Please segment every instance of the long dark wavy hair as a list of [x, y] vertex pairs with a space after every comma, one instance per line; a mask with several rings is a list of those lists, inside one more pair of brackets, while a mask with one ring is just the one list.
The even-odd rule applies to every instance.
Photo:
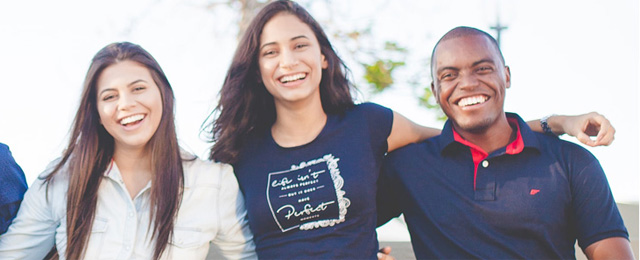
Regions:
[[99, 187], [104, 173], [111, 163], [114, 151], [114, 139], [101, 124], [97, 108], [97, 88], [96, 83], [103, 70], [111, 65], [127, 60], [136, 62], [146, 67], [159, 88], [162, 98], [163, 109], [160, 124], [149, 142], [153, 177], [150, 198], [150, 219], [153, 224], [152, 240], [155, 239], [154, 259], [158, 259], [165, 249], [173, 232], [174, 223], [181, 200], [184, 183], [182, 163], [174, 122], [174, 96], [173, 91], [163, 71], [157, 61], [145, 50], [139, 46], [128, 42], [108, 44], [94, 56], [85, 79], [80, 104], [75, 117], [68, 146], [63, 153], [62, 157], [53, 170], [45, 179], [48, 186], [57, 174], [68, 171], [69, 181], [67, 196], [67, 259], [81, 259], [84, 254], [95, 215]]
[[348, 78], [349, 70], [334, 50], [328, 38], [319, 24], [304, 8], [292, 1], [282, 0], [270, 3], [263, 8], [251, 22], [239, 43], [221, 90], [219, 94], [220, 99], [217, 106], [208, 118], [215, 118], [210, 124], [205, 122], [205, 130], [209, 133], [214, 144], [211, 149], [210, 159], [227, 163], [235, 163], [247, 137], [255, 133], [261, 133], [271, 127], [276, 118], [274, 99], [261, 81], [258, 62], [260, 39], [265, 24], [276, 15], [282, 13], [292, 14], [309, 26], [314, 33], [320, 45], [321, 52], [325, 57], [328, 63], [327, 69], [323, 69], [320, 85], [320, 93], [323, 110], [328, 114], [338, 114], [355, 105], [350, 91], [355, 89]]

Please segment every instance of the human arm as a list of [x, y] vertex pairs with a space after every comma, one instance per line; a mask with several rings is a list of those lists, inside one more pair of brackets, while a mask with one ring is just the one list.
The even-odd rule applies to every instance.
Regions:
[[391, 132], [387, 139], [388, 149], [387, 151], [389, 152], [409, 144], [419, 142], [434, 136], [439, 135], [441, 131], [438, 129], [422, 126], [415, 123], [398, 113], [394, 111], [393, 114], [393, 120]]
[[0, 206], [0, 235], [7, 231], [8, 228], [12, 221], [15, 217], [18, 211], [19, 207], [21, 203], [21, 199], [20, 201], [17, 201], [10, 203], [5, 204]]
[[588, 259], [596, 260], [605, 259], [634, 259], [633, 253], [629, 242], [627, 239], [620, 237], [611, 237], [596, 242], [588, 246], [584, 251]]
[[397, 183], [397, 179], [393, 176], [396, 174], [393, 167], [393, 163], [390, 158], [391, 156], [387, 155], [384, 160], [377, 182], [376, 200], [377, 220], [377, 228], [385, 224], [394, 218], [399, 217], [402, 212], [401, 203], [404, 199], [400, 197], [400, 192], [404, 189]]
[[576, 151], [569, 149], [564, 149], [570, 162], [567, 169], [570, 174], [571, 206], [572, 211], [571, 218], [568, 222], [572, 225], [571, 229], [576, 231], [578, 243], [589, 259], [626, 259], [628, 258], [597, 258], [597, 256], [614, 256], [618, 254], [625, 256], [624, 252], [612, 252], [612, 250], [623, 249], [629, 245], [627, 231], [603, 170], [596, 158], [583, 148]]
[[24, 174], [21, 168], [15, 161], [9, 149], [6, 145], [0, 143], [0, 190], [3, 190], [0, 194], [0, 235], [7, 231], [8, 227], [16, 215], [25, 192], [27, 190], [27, 186]]
[[52, 211], [52, 197], [50, 192], [49, 201], [47, 201], [46, 194], [47, 190], [43, 180], [37, 179], [27, 191], [23, 201], [16, 217], [6, 233], [0, 236], [0, 259], [43, 259], [54, 245], [56, 229], [60, 223], [55, 220]]
[[244, 200], [231, 166], [225, 164], [222, 168], [222, 177], [220, 193], [218, 197], [219, 203], [218, 217], [220, 224], [220, 230], [212, 242], [212, 246], [219, 250], [220, 254], [227, 259], [257, 259], [253, 240], [253, 236], [249, 228]]
[[[606, 146], [612, 143], [614, 139], [615, 130], [608, 119], [601, 115], [595, 112], [574, 116], [554, 115], [548, 118], [547, 122], [551, 130], [557, 135], [566, 133], [567, 134], [576, 137], [581, 142], [589, 146]], [[542, 133], [544, 132], [538, 119], [526, 122], [533, 131]], [[596, 136], [595, 140], [591, 140], [590, 136]]]

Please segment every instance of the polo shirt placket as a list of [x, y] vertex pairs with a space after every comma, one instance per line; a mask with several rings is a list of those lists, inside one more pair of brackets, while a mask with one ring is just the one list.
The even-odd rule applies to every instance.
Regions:
[[516, 139], [505, 147], [497, 150], [490, 154], [486, 152], [478, 146], [464, 139], [452, 128], [454, 140], [463, 145], [468, 147], [471, 153], [474, 166], [473, 182], [474, 186], [474, 199], [480, 201], [489, 201], [496, 200], [496, 171], [491, 170], [491, 159], [507, 155], [513, 155], [522, 152], [524, 148], [524, 144], [518, 123], [515, 118], [508, 118], [509, 124], [516, 133]]

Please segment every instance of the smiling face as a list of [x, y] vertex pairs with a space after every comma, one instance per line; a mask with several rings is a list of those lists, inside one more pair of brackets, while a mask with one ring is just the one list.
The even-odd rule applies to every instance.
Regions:
[[435, 50], [432, 68], [433, 78], [432, 88], [437, 99], [444, 112], [452, 121], [454, 127], [457, 131], [480, 132], [493, 125], [505, 113], [503, 108], [506, 89], [510, 87], [510, 75], [509, 68], [505, 66], [495, 45], [486, 36], [476, 35], [467, 35], [441, 41]]
[[258, 61], [261, 79], [267, 90], [274, 98], [276, 105], [308, 102], [312, 100], [320, 102], [319, 86], [322, 78], [322, 70], [328, 66], [324, 56], [321, 52], [319, 42], [310, 27], [295, 16], [287, 13], [279, 13], [272, 18], [264, 26], [260, 39], [260, 45]]
[[137, 62], [126, 60], [109, 66], [103, 70], [96, 82], [97, 90], [97, 108], [101, 123], [109, 134], [115, 139], [115, 149], [137, 149], [144, 148], [156, 131], [160, 123], [162, 115], [162, 99], [160, 91], [147, 68]]

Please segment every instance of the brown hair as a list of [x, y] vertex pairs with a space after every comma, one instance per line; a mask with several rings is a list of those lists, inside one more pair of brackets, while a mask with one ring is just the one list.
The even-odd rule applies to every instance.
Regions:
[[125, 60], [135, 61], [147, 67], [162, 95], [163, 109], [160, 124], [149, 142], [153, 175], [150, 199], [150, 222], [154, 226], [151, 238], [156, 240], [153, 259], [158, 259], [165, 249], [173, 232], [174, 223], [180, 203], [184, 182], [183, 170], [174, 122], [174, 93], [163, 71], [158, 63], [149, 53], [139, 46], [128, 42], [108, 44], [94, 56], [85, 79], [80, 104], [73, 123], [69, 144], [63, 154], [61, 160], [46, 178], [47, 185], [52, 182], [55, 175], [60, 173], [64, 167], [69, 176], [69, 185], [67, 193], [67, 259], [79, 259], [83, 257], [95, 215], [99, 187], [104, 173], [111, 162], [114, 151], [114, 141], [101, 124], [97, 108], [97, 80], [103, 70], [109, 66]]
[[220, 98], [217, 106], [208, 118], [218, 117], [209, 124], [205, 122], [206, 131], [211, 134], [211, 141], [215, 143], [211, 149], [210, 159], [227, 163], [235, 163], [246, 138], [252, 134], [263, 132], [275, 122], [276, 114], [273, 97], [266, 89], [260, 78], [258, 59], [260, 39], [265, 24], [276, 15], [283, 12], [294, 15], [310, 27], [319, 42], [321, 51], [328, 63], [328, 67], [322, 71], [322, 79], [320, 83], [320, 93], [322, 105], [324, 112], [330, 114], [340, 113], [355, 105], [350, 91], [354, 88], [348, 79], [349, 71], [343, 61], [339, 58], [321, 27], [307, 11], [295, 2], [284, 0], [268, 3], [251, 22], [239, 43], [221, 90], [219, 94]]

